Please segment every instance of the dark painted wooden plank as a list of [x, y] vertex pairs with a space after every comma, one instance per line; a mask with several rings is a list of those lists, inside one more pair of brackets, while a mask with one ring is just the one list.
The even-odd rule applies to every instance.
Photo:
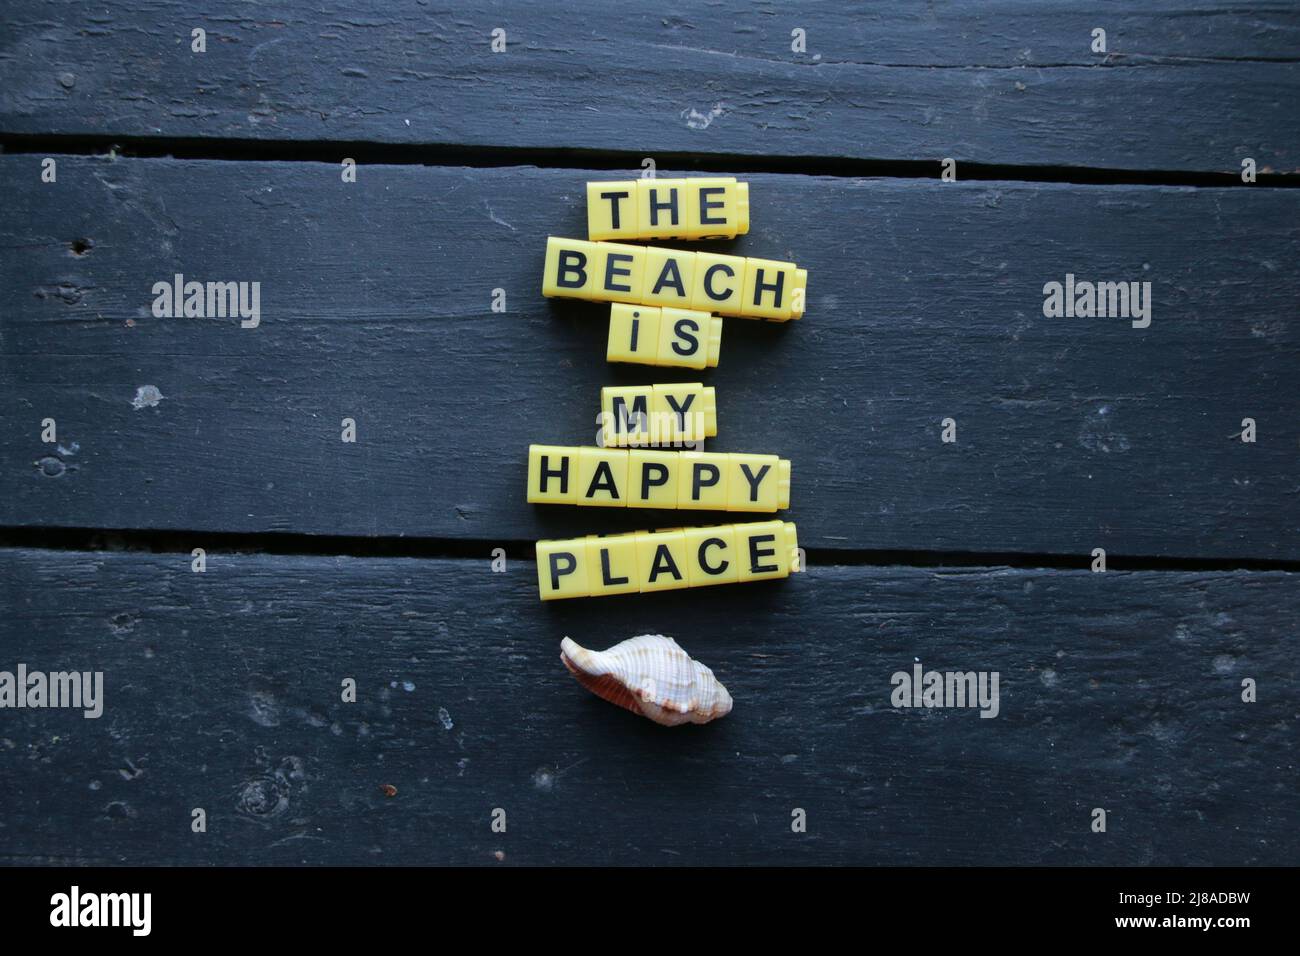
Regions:
[[[530, 561], [494, 575], [486, 561], [211, 555], [206, 573], [191, 573], [187, 554], [0, 551], [1, 669], [103, 671], [105, 709], [99, 720], [56, 710], [0, 710], [0, 853], [6, 862], [214, 863], [486, 863], [505, 863], [1292, 864], [1300, 847], [1300, 804], [1293, 783], [1297, 683], [1294, 644], [1300, 589], [1288, 573], [1077, 572], [820, 567], [780, 584], [545, 606], [536, 601]], [[668, 632], [715, 670], [737, 700], [732, 715], [702, 728], [663, 729], [587, 694], [559, 664], [561, 635], [599, 646], [645, 631]], [[971, 709], [900, 710], [891, 706], [892, 675], [919, 660], [927, 669], [999, 672], [999, 716], [983, 720]], [[190, 833], [192, 808], [207, 810], [208, 833]], [[358, 702], [340, 702], [342, 678], [358, 681]], [[1106, 834], [1089, 830], [1094, 807], [1108, 810]], [[1258, 681], [1258, 703], [1241, 702], [1242, 679]], [[791, 833], [792, 809], [807, 811], [808, 833]], [[492, 808], [506, 810], [507, 833], [490, 832]]]
[[[601, 384], [699, 379], [699, 373], [605, 364], [606, 308], [540, 297], [545, 234], [578, 235], [584, 227], [583, 170], [367, 167], [348, 185], [331, 165], [61, 159], [57, 184], [40, 185], [34, 156], [0, 161], [9, 214], [0, 228], [0, 474], [0, 525], [425, 536], [500, 543], [682, 521], [679, 513], [643, 514], [525, 504], [526, 445], [592, 442]], [[811, 271], [807, 317], [785, 326], [727, 320], [720, 366], [704, 377], [718, 389], [719, 434], [710, 449], [780, 453], [794, 462], [792, 517], [807, 548], [1076, 553], [1084, 564], [1095, 546], [1116, 554], [1275, 559], [1300, 557], [1295, 455], [1300, 436], [1300, 336], [1294, 309], [1300, 293], [1300, 194], [1285, 190], [1019, 185], [752, 176], [754, 232], [726, 249], [798, 262]], [[255, 330], [228, 319], [153, 319], [153, 284], [179, 272], [198, 280], [261, 281], [262, 321]], [[1044, 318], [1042, 285], [1066, 276], [1152, 281], [1152, 325], [1135, 330], [1127, 319]], [[62, 450], [39, 440], [44, 418], [55, 418]], [[1247, 416], [1259, 426], [1254, 445], [1235, 438]], [[345, 416], [358, 421], [358, 443], [339, 440]], [[956, 419], [957, 444], [940, 442], [943, 418]], [[155, 406], [135, 407], [145, 385], [163, 395]], [[496, 288], [507, 290], [505, 314], [490, 311]]]
[[[846, 157], [891, 160], [955, 159], [990, 163], [1239, 172], [1243, 156], [1277, 173], [1300, 168], [1300, 13], [1289, 3], [1164, 2], [1140, 5], [1004, 0], [992, 3], [893, 3], [870, 7], [825, 3], [795, 8], [733, 0], [707, 4], [664, 2], [590, 5], [459, 3], [451, 7], [381, 3], [275, 4], [143, 2], [120, 8], [67, 2], [4, 3], [5, 39], [0, 54], [0, 131], [11, 133], [351, 141], [733, 155]], [[207, 52], [191, 52], [191, 30], [207, 29]], [[1107, 30], [1107, 56], [1092, 52], [1094, 28]], [[807, 53], [791, 52], [793, 28], [807, 32]], [[507, 52], [491, 52], [491, 31], [506, 30]]]

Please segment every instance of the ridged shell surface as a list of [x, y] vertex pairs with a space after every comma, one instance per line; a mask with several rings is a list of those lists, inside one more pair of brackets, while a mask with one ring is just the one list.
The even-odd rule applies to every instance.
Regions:
[[710, 669], [694, 660], [671, 638], [660, 635], [642, 635], [621, 642], [602, 652], [585, 649], [567, 637], [561, 643], [561, 661], [582, 685], [602, 698], [666, 726], [676, 726], [687, 722], [701, 724], [726, 715], [732, 708], [732, 698]]

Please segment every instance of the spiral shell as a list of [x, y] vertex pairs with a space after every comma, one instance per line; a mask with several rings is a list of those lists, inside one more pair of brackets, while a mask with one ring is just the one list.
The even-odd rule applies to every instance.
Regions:
[[604, 699], [665, 726], [676, 726], [687, 722], [702, 724], [726, 715], [732, 710], [732, 698], [710, 669], [691, 658], [673, 639], [660, 635], [642, 635], [621, 642], [603, 652], [588, 650], [566, 637], [561, 644], [561, 661], [583, 686]]

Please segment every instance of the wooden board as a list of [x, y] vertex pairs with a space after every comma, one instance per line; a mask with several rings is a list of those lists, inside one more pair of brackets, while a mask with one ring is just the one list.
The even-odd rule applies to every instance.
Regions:
[[[1130, 573], [818, 567], [787, 582], [541, 606], [528, 561], [491, 574], [487, 562], [212, 554], [205, 573], [191, 573], [188, 555], [0, 550], [0, 595], [9, 611], [0, 622], [1, 669], [103, 671], [105, 712], [95, 721], [65, 710], [5, 710], [0, 745], [8, 785], [0, 789], [0, 862], [165, 864], [398, 863], [512, 863], [723, 864], [1289, 864], [1297, 857], [1300, 807], [1291, 776], [1297, 684], [1293, 631], [1300, 599], [1293, 573]], [[598, 646], [654, 629], [668, 631], [719, 675], [737, 699], [733, 714], [706, 727], [661, 728], [584, 692], [557, 661], [561, 635]], [[919, 660], [927, 669], [999, 671], [999, 716], [985, 720], [973, 709], [894, 709], [891, 676]], [[507, 833], [494, 835], [489, 824], [494, 807], [506, 810]], [[340, 702], [342, 678], [358, 681], [357, 703]], [[1258, 703], [1241, 702], [1242, 679], [1258, 680]], [[192, 808], [207, 810], [207, 833], [190, 832]], [[1090, 831], [1094, 807], [1107, 809], [1107, 833]], [[794, 808], [807, 812], [807, 833], [790, 831]]]
[[[1300, 800], [1293, 787], [1300, 604], [1300, 389], [1300, 191], [1300, 7], [1205, 0], [1079, 5], [1062, 0], [780, 6], [732, 0], [591, 5], [340, 3], [136, 2], [0, 1], [0, 669], [103, 671], [105, 712], [0, 709], [0, 866], [42, 864], [736, 864], [1291, 865], [1300, 853]], [[541, 604], [531, 544], [542, 537], [733, 520], [736, 515], [527, 506], [523, 494], [528, 443], [590, 444], [601, 385], [703, 380], [718, 389], [719, 433], [709, 450], [775, 452], [794, 461], [793, 509], [811, 568], [785, 582]], [[754, 232], [708, 248], [796, 261], [810, 272], [807, 318], [784, 326], [728, 320], [719, 368], [703, 373], [605, 364], [606, 308], [540, 297], [544, 237], [584, 235], [584, 182], [638, 175], [647, 156], [660, 171], [742, 173], [752, 186]], [[652, 630], [671, 634], [727, 683], [737, 709], [711, 726], [663, 729], [587, 694], [558, 663], [562, 635], [598, 648]], [[1152, 282], [1152, 321], [1044, 316], [1044, 286], [1067, 278]], [[154, 317], [155, 282], [260, 282], [261, 320]], [[893, 707], [894, 674], [923, 670], [998, 673], [998, 710]], [[941, 158], [957, 159], [957, 182], [937, 181]], [[1089, 573], [1094, 548], [1107, 549], [1109, 572]], [[356, 183], [341, 180], [344, 156], [360, 161]], [[1262, 178], [1240, 182], [1247, 156]]]
[[[776, 452], [793, 460], [793, 518], [806, 548], [1074, 555], [1084, 567], [1097, 546], [1115, 555], [1287, 561], [1300, 557], [1300, 500], [1295, 491], [1295, 455], [1300, 436], [1300, 336], [1293, 307], [1300, 293], [1300, 193], [1275, 189], [1209, 189], [753, 176], [754, 232], [724, 249], [796, 261], [810, 270], [808, 316], [786, 326], [727, 320], [720, 367], [706, 374], [605, 364], [606, 307], [543, 300], [539, 288], [546, 234], [582, 235], [584, 170], [362, 167], [354, 185], [328, 164], [60, 158], [56, 184], [39, 185], [36, 156], [0, 158], [9, 213], [0, 224], [0, 399], [0, 525], [167, 530], [209, 532], [403, 536], [496, 544], [681, 521], [681, 514], [528, 506], [523, 497], [528, 443], [592, 443], [601, 384], [705, 378], [718, 389], [719, 433], [712, 450]], [[152, 286], [178, 272], [198, 281], [261, 281], [262, 324], [242, 330], [235, 319], [154, 319]], [[1136, 330], [1127, 319], [1044, 318], [1043, 286], [1070, 273], [1097, 280], [1151, 280], [1152, 325]], [[61, 448], [40, 442], [43, 419], [55, 418]], [[341, 421], [356, 419], [358, 442], [341, 442]], [[1257, 443], [1239, 440], [1245, 417], [1257, 421]], [[942, 419], [956, 420], [956, 444], [941, 442]], [[505, 289], [507, 312], [491, 311], [494, 289]]]
[[[661, 156], [814, 157], [933, 163], [944, 157], [985, 164], [1239, 173], [1242, 158], [1252, 157], [1262, 171], [1293, 173], [1300, 165], [1300, 12], [1287, 3], [1174, 2], [1096, 5], [1084, 12], [1066, 0], [1002, 0], [992, 3], [893, 3], [870, 7], [823, 3], [791, 9], [732, 0], [706, 5], [672, 2], [589, 5], [459, 3], [453, 6], [329, 3], [308, 12], [297, 5], [150, 0], [119, 10], [69, 0], [3, 4], [6, 35], [0, 54], [0, 133], [127, 140], [288, 141], [318, 144], [321, 158], [332, 158], [339, 143], [559, 150]], [[191, 51], [192, 29], [207, 30], [206, 53]], [[506, 53], [491, 52], [492, 30], [505, 29]], [[794, 29], [806, 30], [806, 53], [792, 52]], [[1092, 52], [1096, 28], [1106, 30], [1106, 54]]]

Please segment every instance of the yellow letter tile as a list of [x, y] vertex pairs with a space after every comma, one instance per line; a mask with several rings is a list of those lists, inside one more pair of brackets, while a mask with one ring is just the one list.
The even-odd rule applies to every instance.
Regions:
[[740, 569], [739, 580], [743, 582], [786, 577], [795, 566], [796, 558], [797, 539], [793, 523], [777, 521], [769, 521], [735, 525]]
[[527, 498], [528, 503], [573, 504], [578, 501], [578, 458], [576, 449], [572, 448], [534, 444], [529, 446], [529, 456]]
[[701, 510], [725, 510], [727, 505], [727, 487], [728, 473], [726, 455], [689, 451], [679, 452], [680, 458], [678, 496], [678, 507], [682, 509]]
[[749, 188], [747, 183], [739, 183], [733, 178], [700, 178], [685, 180], [689, 187], [686, 196], [685, 225], [684, 237], [690, 239], [731, 238], [749, 231]]
[[630, 451], [629, 462], [629, 473], [628, 506], [634, 508], [649, 508], [676, 509], [678, 502], [678, 473], [680, 469], [680, 459], [678, 453], [641, 449]]
[[549, 297], [571, 297], [594, 300], [597, 278], [596, 265], [603, 267], [603, 262], [596, 263], [598, 246], [592, 242], [550, 236], [548, 240], [543, 283], [543, 295]]
[[625, 507], [628, 466], [628, 451], [607, 448], [583, 447], [578, 450], [578, 504], [600, 506]]
[[650, 304], [689, 309], [692, 303], [694, 277], [697, 258], [695, 253], [656, 247], [646, 247], [641, 301]]
[[654, 419], [655, 431], [661, 443], [693, 442], [717, 435], [716, 393], [714, 387], [706, 387], [701, 383], [654, 384], [651, 408]]
[[641, 296], [646, 247], [614, 243], [591, 243], [593, 248], [595, 292], [592, 297], [600, 301], [638, 302]]
[[688, 559], [688, 579], [691, 587], [696, 587], [738, 582], [740, 565], [736, 547], [736, 527], [731, 525], [715, 527], [691, 528], [685, 530]]
[[587, 182], [588, 239], [593, 240], [634, 239], [638, 236], [637, 208], [637, 181], [619, 181], [615, 182]]
[[611, 306], [610, 325], [607, 349], [607, 362], [628, 362], [640, 364], [658, 364], [660, 308], [616, 303]]
[[746, 276], [745, 259], [739, 257], [697, 252], [692, 290], [692, 309], [736, 315], [741, 313], [741, 297]]
[[686, 538], [683, 530], [649, 533], [638, 533], [635, 537], [637, 552], [637, 564], [640, 580], [639, 590], [643, 592], [689, 587]]
[[621, 535], [605, 536], [591, 535], [586, 538], [586, 558], [589, 593], [594, 596], [638, 592], [639, 588], [636, 541], [634, 535]]
[[543, 601], [556, 599], [588, 596], [590, 593], [585, 551], [585, 543], [582, 539], [553, 541], [545, 540], [537, 542], [536, 547], [538, 578], [540, 596]]
[[773, 455], [731, 453], [728, 457], [728, 510], [735, 511], [770, 512], [789, 507], [790, 473], [790, 462]]
[[748, 258], [746, 262], [743, 299], [741, 305], [741, 315], [751, 318], [761, 318], [784, 321], [803, 315], [806, 291], [807, 271], [798, 268], [792, 263], [753, 258]]
[[711, 344], [707, 337], [713, 330], [713, 319], [706, 313], [690, 310], [663, 308], [659, 328], [659, 342], [658, 346], [659, 364], [664, 365], [697, 368], [703, 368], [709, 357], [707, 351]]
[[601, 392], [601, 406], [603, 439], [605, 447], [622, 447], [648, 444], [652, 437], [652, 414], [654, 406], [654, 386], [605, 386]]
[[637, 213], [639, 237], [646, 239], [660, 239], [681, 238], [685, 237], [686, 208], [688, 196], [682, 179], [669, 180], [639, 179], [637, 183]]

